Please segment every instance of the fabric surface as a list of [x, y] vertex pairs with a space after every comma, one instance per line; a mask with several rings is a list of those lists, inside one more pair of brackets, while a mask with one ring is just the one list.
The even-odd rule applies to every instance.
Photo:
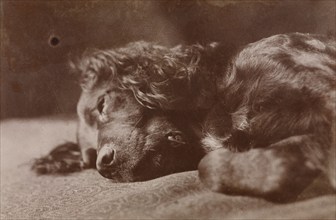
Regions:
[[40, 119], [11, 120], [1, 121], [1, 219], [38, 219], [42, 218], [65, 219], [336, 219], [336, 197], [323, 179], [315, 182], [310, 188], [305, 191], [297, 202], [284, 204], [275, 204], [262, 199], [240, 196], [231, 196], [211, 192], [203, 187], [198, 178], [197, 171], [178, 173], [144, 182], [128, 183], [114, 183], [102, 177], [93, 169], [67, 175], [38, 176], [30, 170], [32, 160], [46, 154], [55, 146], [66, 141], [75, 141], [76, 121], [72, 118], [38, 118]]

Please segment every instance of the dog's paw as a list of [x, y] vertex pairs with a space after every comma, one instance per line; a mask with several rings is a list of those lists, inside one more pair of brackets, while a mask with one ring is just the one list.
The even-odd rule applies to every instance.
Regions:
[[32, 166], [32, 170], [39, 174], [44, 174], [69, 173], [78, 171], [83, 170], [84, 166], [81, 153], [80, 148], [77, 144], [68, 142], [54, 148], [49, 154], [45, 156], [35, 160]]
[[283, 202], [290, 201], [296, 198], [299, 193], [312, 181], [317, 173], [306, 167], [303, 158], [292, 152], [283, 152], [283, 150], [274, 148], [270, 149], [254, 149], [246, 152], [236, 153], [230, 151], [222, 148], [211, 152], [199, 163], [199, 176], [203, 183], [213, 191], [236, 195], [246, 195], [262, 197], [275, 202]]

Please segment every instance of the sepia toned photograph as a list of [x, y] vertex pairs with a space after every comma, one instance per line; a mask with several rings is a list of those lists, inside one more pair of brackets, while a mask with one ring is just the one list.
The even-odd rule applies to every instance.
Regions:
[[336, 0], [0, 0], [1, 85], [0, 148], [1, 162], [0, 219], [215, 219], [241, 220], [268, 219], [336, 219]]

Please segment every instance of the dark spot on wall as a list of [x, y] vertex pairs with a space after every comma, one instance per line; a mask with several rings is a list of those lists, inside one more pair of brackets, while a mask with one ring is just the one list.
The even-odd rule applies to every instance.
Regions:
[[56, 36], [51, 36], [49, 39], [49, 45], [53, 47], [55, 47], [59, 45], [60, 43], [60, 38]]

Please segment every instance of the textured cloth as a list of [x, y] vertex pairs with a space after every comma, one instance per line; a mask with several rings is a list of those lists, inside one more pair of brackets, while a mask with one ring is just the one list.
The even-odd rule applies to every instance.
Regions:
[[336, 219], [336, 196], [332, 194], [325, 181], [318, 181], [307, 190], [297, 202], [285, 204], [275, 204], [262, 199], [240, 196], [231, 196], [210, 192], [200, 182], [196, 171], [178, 173], [144, 182], [128, 183], [113, 183], [109, 180], [102, 177], [93, 169], [66, 175], [56, 175], [38, 176], [29, 169], [33, 159], [45, 155], [55, 146], [64, 142], [75, 140], [76, 121], [72, 118], [39, 118], [41, 119], [9, 120], [1, 121], [1, 219], [34, 219], [38, 218], [69, 219], [188, 219], [323, 219]]

